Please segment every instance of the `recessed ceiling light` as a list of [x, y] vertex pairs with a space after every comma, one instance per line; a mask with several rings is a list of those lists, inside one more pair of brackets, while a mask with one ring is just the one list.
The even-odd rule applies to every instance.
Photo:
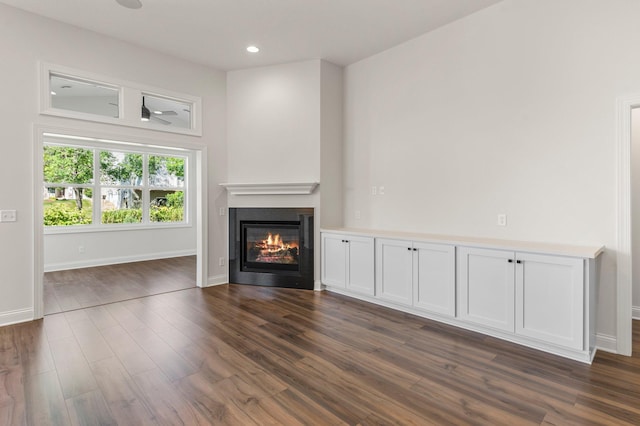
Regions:
[[124, 7], [131, 9], [139, 9], [143, 6], [140, 0], [116, 0], [117, 3]]
[[50, 95], [54, 95], [58, 94], [54, 91], [49, 92], [52, 94]]
[[158, 110], [156, 110], [155, 109], [154, 114], [161, 115], [163, 114], [163, 112]]
[[253, 46], [249, 46], [246, 48], [247, 52], [251, 53], [255, 53], [259, 52], [260, 49], [256, 46], [255, 46], [251, 45]]

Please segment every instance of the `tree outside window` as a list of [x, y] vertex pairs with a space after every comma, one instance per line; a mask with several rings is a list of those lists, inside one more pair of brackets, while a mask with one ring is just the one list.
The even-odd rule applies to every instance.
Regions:
[[[51, 145], [45, 145], [43, 158], [44, 162], [44, 226], [92, 225], [94, 214], [101, 224], [179, 223], [185, 221], [185, 173], [186, 161], [185, 157], [130, 152], [123, 152], [92, 148]], [[99, 167], [94, 167], [94, 161], [99, 161]]]

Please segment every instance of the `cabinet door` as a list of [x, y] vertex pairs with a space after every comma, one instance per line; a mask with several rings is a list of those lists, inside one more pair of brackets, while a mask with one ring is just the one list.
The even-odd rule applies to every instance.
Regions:
[[515, 317], [514, 312], [515, 305], [514, 300], [515, 284], [514, 253], [509, 251], [493, 250], [463, 247], [458, 249], [459, 275], [459, 302], [458, 311], [460, 319], [505, 331], [514, 332]]
[[427, 311], [455, 317], [455, 247], [446, 245], [418, 243], [414, 243], [413, 284], [413, 299], [415, 307]]
[[375, 294], [374, 265], [374, 239], [367, 237], [348, 237], [348, 262], [346, 282], [346, 288], [353, 291], [373, 296]]
[[345, 288], [345, 282], [347, 263], [346, 253], [347, 247], [344, 236], [339, 234], [331, 234], [323, 233], [321, 239], [322, 245], [321, 249], [322, 257], [322, 283], [328, 286]]
[[412, 270], [413, 258], [412, 243], [407, 241], [386, 239], [376, 239], [376, 295], [381, 299], [409, 306], [412, 305]]
[[522, 335], [580, 350], [583, 349], [584, 333], [583, 325], [584, 299], [584, 263], [582, 259], [545, 255], [523, 254], [518, 252], [516, 267], [516, 332]]

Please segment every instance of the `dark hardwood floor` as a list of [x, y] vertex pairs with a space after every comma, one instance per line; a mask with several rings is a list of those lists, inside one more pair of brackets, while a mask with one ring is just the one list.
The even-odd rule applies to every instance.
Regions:
[[44, 320], [0, 328], [0, 425], [90, 424], [95, 425], [165, 425], [252, 424], [293, 425], [464, 424], [515, 425], [640, 424], [640, 325], [634, 324], [634, 357], [623, 357], [600, 352], [591, 366], [549, 355], [502, 341], [330, 293], [233, 285], [203, 289], [195, 288], [47, 316]]
[[196, 256], [191, 256], [181, 257], [128, 263], [96, 267], [50, 272], [44, 274], [44, 311], [46, 315], [136, 298], [195, 287], [196, 283]]

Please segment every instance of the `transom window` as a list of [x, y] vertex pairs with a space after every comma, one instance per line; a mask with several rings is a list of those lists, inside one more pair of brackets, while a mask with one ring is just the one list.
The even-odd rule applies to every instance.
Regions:
[[165, 226], [169, 224], [184, 224], [188, 223], [186, 210], [187, 188], [185, 177], [188, 172], [188, 156], [168, 151], [139, 151], [127, 149], [114, 149], [98, 146], [69, 144], [45, 141], [43, 148], [43, 182], [44, 224], [47, 229], [75, 228], [80, 229], [109, 228], [127, 226]]
[[141, 83], [125, 81], [84, 71], [41, 62], [40, 113], [54, 116], [140, 128], [156, 131], [201, 136], [202, 132], [201, 121], [202, 116], [201, 107], [202, 103], [200, 97], [170, 91], [160, 88], [151, 87]]

